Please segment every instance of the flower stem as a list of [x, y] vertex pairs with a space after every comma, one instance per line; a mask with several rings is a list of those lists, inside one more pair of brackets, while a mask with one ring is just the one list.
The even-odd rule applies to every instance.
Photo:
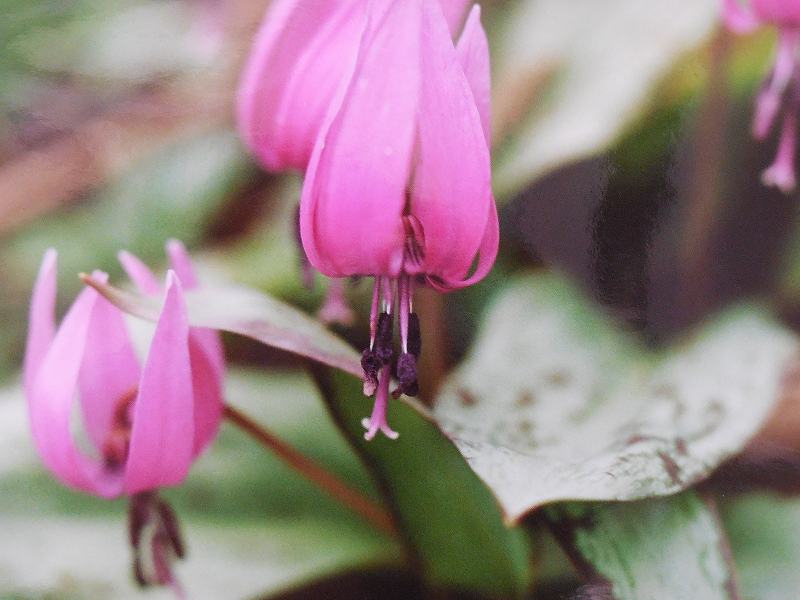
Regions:
[[390, 535], [396, 534], [396, 529], [389, 513], [362, 493], [354, 489], [321, 466], [264, 428], [242, 412], [227, 403], [224, 408], [224, 415], [226, 419], [246, 433], [274, 454], [294, 470], [338, 501], [363, 517], [378, 529]]

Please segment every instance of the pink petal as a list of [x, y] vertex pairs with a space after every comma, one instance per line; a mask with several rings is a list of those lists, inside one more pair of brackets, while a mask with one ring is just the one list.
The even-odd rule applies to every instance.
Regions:
[[291, 80], [306, 49], [330, 22], [344, 23], [342, 15], [352, 13], [363, 1], [275, 0], [268, 10], [243, 73], [237, 96], [237, 112], [239, 129], [247, 145], [268, 169], [306, 168], [315, 137], [305, 139], [307, 132], [289, 129], [276, 118], [282, 105], [290, 104], [293, 108], [293, 120], [289, 125], [307, 124], [315, 135], [336, 88], [347, 67], [347, 62], [344, 58], [338, 63], [330, 55], [326, 57], [328, 71], [315, 70], [315, 82], [289, 91], [287, 84]]
[[481, 24], [481, 15], [480, 6], [475, 5], [470, 13], [456, 48], [458, 59], [461, 65], [473, 95], [480, 117], [486, 140], [488, 145], [491, 138], [491, 77], [489, 48], [487, 36]]
[[425, 240], [425, 255], [423, 271], [446, 281], [464, 279], [485, 236], [492, 197], [490, 186], [490, 159], [484, 131], [476, 104], [439, 8], [435, 3], [425, 2], [423, 8], [422, 82], [419, 116], [419, 138], [414, 183], [411, 195], [411, 212], [421, 222]]
[[769, 22], [784, 28], [793, 28], [800, 27], [800, 3], [796, 0], [751, 0], [753, 11], [761, 22]]
[[360, 274], [396, 274], [401, 264], [404, 237], [401, 217], [406, 200], [406, 193], [415, 138], [415, 123], [420, 85], [420, 0], [397, 2], [381, 0], [372, 2], [369, 23], [362, 40], [353, 76], [335, 105], [317, 141], [305, 180], [301, 203], [301, 234], [304, 247], [311, 263], [325, 275], [336, 277]]
[[79, 385], [84, 425], [87, 433], [97, 448], [102, 448], [114, 423], [114, 415], [123, 399], [135, 393], [139, 382], [140, 366], [129, 337], [121, 311], [103, 298], [98, 298], [94, 306], [88, 330], [87, 339], [79, 374]]
[[32, 295], [29, 319], [29, 326], [24, 363], [24, 384], [26, 391], [30, 388], [53, 339], [55, 330], [55, 307], [57, 288], [57, 252], [53, 249], [48, 249], [42, 261]]
[[468, 5], [474, 0], [439, 0], [445, 18], [452, 36], [456, 37], [461, 28]]
[[281, 102], [274, 116], [274, 121], [282, 143], [281, 150], [290, 165], [300, 169], [307, 167], [318, 134], [338, 88], [351, 71], [366, 18], [366, 2], [357, 0], [343, 4], [319, 29], [316, 35], [297, 57], [295, 66], [284, 88]]
[[[192, 329], [188, 340], [192, 374], [192, 385], [194, 396], [194, 435], [193, 456], [200, 454], [216, 436], [222, 416], [223, 409], [222, 390], [222, 377], [213, 363], [211, 357], [197, 337], [198, 330]], [[214, 333], [209, 329], [202, 332]]]
[[445, 292], [470, 286], [482, 280], [492, 270], [499, 248], [499, 224], [496, 205], [493, 198], [489, 207], [489, 217], [487, 221], [482, 242], [478, 251], [478, 259], [473, 273], [465, 279], [458, 279], [443, 281], [428, 278], [428, 284], [435, 289]]
[[[181, 282], [185, 290], [193, 290], [200, 286], [191, 258], [184, 245], [179, 240], [168, 240], [166, 248], [171, 265]], [[220, 378], [224, 377], [224, 353], [219, 334], [214, 330], [202, 328], [191, 328], [190, 337], [197, 342], [206, 355], [207, 365], [213, 369], [216, 377]]]
[[64, 484], [84, 491], [106, 497], [118, 496], [122, 490], [122, 481], [119, 476], [105, 470], [101, 462], [85, 456], [77, 447], [73, 439], [71, 428], [72, 409], [77, 390], [78, 378], [85, 349], [93, 310], [99, 297], [93, 289], [86, 289], [79, 296], [65, 317], [39, 370], [27, 390], [31, 427], [37, 449], [45, 465]]
[[723, 19], [727, 27], [732, 31], [738, 33], [750, 33], [762, 24], [753, 11], [741, 4], [740, 0], [722, 0], [723, 4]]
[[166, 296], [144, 368], [133, 414], [133, 423], [130, 449], [125, 472], [125, 489], [128, 494], [178, 484], [184, 479], [192, 462], [194, 442], [194, 420], [192, 378], [189, 351], [189, 329], [186, 309], [180, 283], [172, 271], [167, 274]]
[[184, 289], [188, 291], [197, 288], [199, 284], [191, 258], [183, 243], [178, 240], [170, 239], [166, 245], [166, 251], [172, 268], [178, 277]]
[[141, 261], [138, 257], [126, 251], [120, 251], [118, 254], [118, 259], [129, 277], [134, 284], [141, 293], [147, 295], [154, 295], [159, 294], [161, 289], [158, 281], [148, 266]]

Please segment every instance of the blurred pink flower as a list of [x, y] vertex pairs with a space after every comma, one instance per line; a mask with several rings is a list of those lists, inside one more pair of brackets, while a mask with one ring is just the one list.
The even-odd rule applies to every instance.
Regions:
[[349, 78], [339, 90], [316, 143], [307, 172], [301, 202], [300, 224], [303, 246], [312, 265], [329, 277], [372, 275], [376, 279], [372, 306], [370, 347], [364, 352], [365, 394], [378, 393], [372, 418], [366, 423], [368, 440], [379, 430], [391, 438], [398, 435], [387, 425], [388, 381], [391, 374], [393, 309], [397, 298], [402, 353], [395, 364], [400, 385], [394, 395], [416, 393], [416, 356], [409, 346], [418, 346], [413, 329], [417, 327], [411, 300], [415, 282], [422, 282], [444, 291], [475, 284], [491, 270], [498, 248], [498, 219], [491, 191], [489, 140], [490, 82], [488, 44], [475, 5], [455, 47], [440, 5], [432, 0], [372, 1]]
[[[154, 557], [161, 557], [160, 575], [148, 583], [177, 583], [166, 575], [168, 548], [177, 551], [175, 528], [162, 518], [166, 510], [154, 495], [159, 488], [181, 484], [194, 460], [216, 434], [222, 414], [221, 381], [225, 367], [217, 333], [189, 328], [181, 280], [191, 289], [196, 283], [192, 266], [182, 245], [171, 241], [168, 248], [174, 271], [167, 273], [163, 307], [143, 366], [138, 359], [122, 313], [90, 287], [83, 290], [56, 329], [55, 317], [57, 256], [54, 250], [46, 252], [33, 292], [24, 369], [24, 382], [34, 443], [43, 462], [58, 480], [70, 487], [105, 498], [129, 495], [133, 506], [158, 506], [153, 518], [160, 533], [152, 548]], [[130, 254], [122, 254], [123, 263], [138, 286], [146, 293], [161, 293], [161, 287], [147, 268]], [[94, 452], [87, 453], [72, 431], [73, 409], [77, 397], [85, 435]], [[97, 278], [106, 279], [105, 273], [95, 273]]]
[[765, 139], [773, 128], [779, 113], [783, 111], [783, 124], [778, 152], [774, 163], [764, 172], [762, 179], [766, 185], [773, 185], [787, 193], [795, 189], [795, 174], [796, 118], [800, 105], [800, 64], [797, 59], [800, 46], [800, 0], [751, 0], [749, 5], [735, 0], [723, 0], [723, 18], [729, 29], [738, 33], [748, 33], [763, 25], [772, 25], [779, 29], [778, 47], [773, 68], [763, 85], [757, 97], [753, 125], [753, 136], [759, 140]]
[[[341, 82], [351, 70], [366, 22], [366, 10], [371, 0], [274, 0], [267, 11], [242, 75], [237, 95], [237, 118], [240, 132], [246, 144], [266, 169], [274, 171], [306, 168], [325, 115]], [[470, 0], [439, 0], [453, 31], [459, 28]]]

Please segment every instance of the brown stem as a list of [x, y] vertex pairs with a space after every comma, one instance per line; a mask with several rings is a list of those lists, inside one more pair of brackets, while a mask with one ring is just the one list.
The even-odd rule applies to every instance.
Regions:
[[340, 502], [366, 519], [381, 531], [391, 535], [395, 534], [396, 530], [392, 519], [388, 512], [360, 492], [353, 489], [331, 473], [267, 430], [237, 409], [227, 404], [224, 408], [224, 416], [231, 422], [273, 453], [301, 475]]
[[731, 48], [731, 35], [722, 29], [709, 48], [710, 76], [707, 95], [699, 112], [698, 125], [695, 135], [695, 168], [687, 195], [688, 205], [685, 209], [685, 225], [678, 259], [682, 269], [682, 299], [687, 313], [693, 318], [707, 309], [713, 292], [712, 274], [710, 267], [712, 238], [718, 223], [721, 198], [720, 192], [721, 172], [725, 149], [725, 134], [729, 111], [729, 99], [726, 85], [727, 69]]

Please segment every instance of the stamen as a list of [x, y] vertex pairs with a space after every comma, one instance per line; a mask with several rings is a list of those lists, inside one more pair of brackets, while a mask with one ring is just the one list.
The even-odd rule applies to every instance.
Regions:
[[404, 274], [400, 276], [398, 284], [399, 308], [399, 321], [401, 340], [401, 346], [403, 354], [408, 352], [408, 333], [409, 323], [410, 301], [410, 279], [408, 275]]
[[376, 275], [374, 285], [370, 316], [370, 344], [369, 348], [372, 349], [374, 345], [376, 334], [379, 309], [380, 296], [382, 287], [382, 277]]
[[332, 279], [329, 284], [323, 304], [318, 313], [318, 316], [323, 323], [330, 324], [339, 324], [345, 326], [353, 325], [354, 315], [346, 299], [344, 281], [340, 279]]
[[419, 393], [419, 389], [417, 373], [416, 359], [414, 355], [410, 353], [404, 353], [398, 358], [397, 365], [397, 376], [399, 385], [392, 393], [393, 398], [397, 399], [403, 394], [414, 397]]
[[392, 311], [394, 298], [393, 281], [387, 277], [382, 277], [383, 309], [383, 311], [392, 315]]
[[367, 430], [364, 436], [367, 441], [372, 440], [379, 430], [391, 440], [398, 439], [399, 434], [390, 428], [387, 421], [387, 412], [389, 393], [389, 383], [391, 378], [390, 365], [385, 365], [382, 370], [379, 377], [380, 380], [371, 418], [362, 420], [362, 424]]
[[393, 315], [389, 313], [381, 313], [379, 316], [374, 351], [376, 356], [382, 365], [387, 365], [391, 360], [394, 353], [393, 346]]
[[383, 312], [378, 315], [375, 334], [369, 348], [365, 349], [362, 353], [361, 364], [364, 374], [364, 395], [369, 396], [374, 394], [378, 385], [378, 374], [381, 368], [390, 363], [394, 354], [393, 345], [393, 319], [391, 314]]
[[370, 338], [369, 347], [362, 352], [361, 364], [364, 374], [363, 392], [365, 396], [372, 396], [376, 391], [378, 384], [378, 372], [382, 366], [382, 362], [378, 357], [375, 351], [375, 346], [378, 329], [378, 324], [380, 319], [379, 308], [383, 287], [383, 277], [376, 275], [373, 289], [373, 293], [370, 316]]
[[405, 215], [403, 219], [406, 238], [405, 242], [403, 271], [408, 274], [413, 275], [421, 273], [425, 255], [424, 251], [425, 243], [424, 231], [420, 222], [417, 218], [412, 215]]
[[374, 350], [368, 348], [363, 351], [361, 361], [361, 365], [364, 373], [363, 392], [365, 396], [372, 396], [376, 391], [378, 384], [378, 373], [382, 365], [381, 361], [378, 359]]
[[159, 516], [163, 525], [164, 531], [173, 550], [178, 558], [185, 558], [185, 547], [182, 536], [178, 519], [174, 511], [168, 503], [159, 499], [158, 506]]
[[130, 496], [129, 515], [129, 535], [133, 551], [133, 574], [138, 584], [143, 587], [151, 585], [166, 585], [171, 586], [179, 598], [186, 597], [172, 570], [172, 563], [175, 558], [184, 558], [185, 548], [181, 537], [177, 518], [174, 512], [165, 501], [159, 499], [156, 492], [145, 492]]
[[417, 313], [411, 312], [409, 315], [408, 342], [408, 352], [418, 358], [421, 353], [422, 343], [421, 336], [420, 321]]

